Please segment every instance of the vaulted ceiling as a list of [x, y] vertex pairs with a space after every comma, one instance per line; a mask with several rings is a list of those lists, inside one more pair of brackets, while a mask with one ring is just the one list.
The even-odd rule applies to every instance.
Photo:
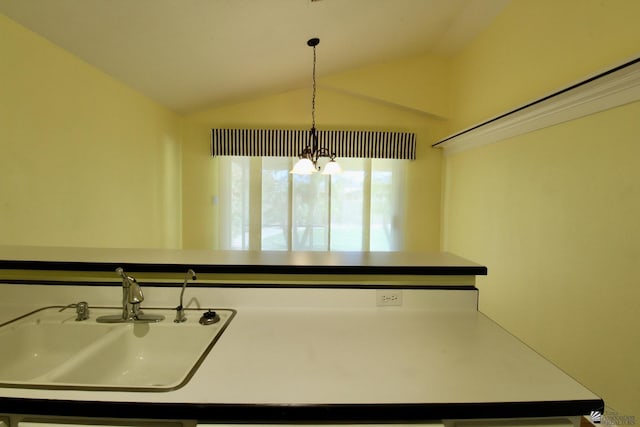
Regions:
[[216, 106], [253, 96], [291, 89], [308, 84], [311, 74], [312, 52], [305, 42], [313, 36], [321, 39], [317, 48], [319, 76], [429, 52], [446, 56], [455, 54], [487, 26], [509, 0], [29, 0], [0, 0], [0, 12], [175, 112], [186, 112], [209, 106]]

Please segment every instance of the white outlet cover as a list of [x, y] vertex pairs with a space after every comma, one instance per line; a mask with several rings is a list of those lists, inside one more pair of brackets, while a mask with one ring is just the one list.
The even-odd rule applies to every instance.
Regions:
[[402, 306], [402, 290], [388, 289], [376, 290], [376, 304], [378, 307], [385, 306]]

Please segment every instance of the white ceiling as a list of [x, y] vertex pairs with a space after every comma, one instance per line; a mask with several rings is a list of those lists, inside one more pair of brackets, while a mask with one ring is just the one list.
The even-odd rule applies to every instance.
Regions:
[[0, 0], [0, 12], [172, 110], [186, 112], [236, 101], [252, 96], [301, 87], [310, 83], [313, 51], [305, 44], [310, 37], [319, 37], [321, 41], [317, 49], [317, 72], [319, 76], [366, 65], [429, 52], [445, 55], [454, 54], [487, 26], [509, 0], [134, 0]]

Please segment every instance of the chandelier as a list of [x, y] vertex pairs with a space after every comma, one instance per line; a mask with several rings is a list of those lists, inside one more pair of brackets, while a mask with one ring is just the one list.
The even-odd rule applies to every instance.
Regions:
[[318, 160], [322, 157], [328, 157], [329, 160], [322, 170], [322, 175], [329, 175], [338, 174], [343, 171], [335, 159], [336, 155], [325, 148], [319, 148], [317, 129], [315, 127], [315, 111], [316, 89], [316, 47], [320, 42], [319, 38], [312, 38], [307, 41], [307, 45], [313, 48], [313, 71], [312, 76], [313, 78], [311, 110], [312, 124], [310, 131], [310, 143], [298, 154], [299, 159], [289, 173], [301, 175], [308, 175], [313, 174], [320, 170], [320, 166], [318, 164]]

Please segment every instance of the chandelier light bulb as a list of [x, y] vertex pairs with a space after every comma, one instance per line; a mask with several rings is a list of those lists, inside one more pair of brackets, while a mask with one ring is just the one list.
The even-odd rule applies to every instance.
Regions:
[[325, 165], [321, 173], [323, 175], [335, 175], [340, 174], [342, 173], [342, 169], [340, 165], [333, 159], [332, 159]]
[[307, 158], [302, 158], [297, 161], [294, 166], [290, 173], [294, 174], [303, 175], [311, 175], [317, 171], [315, 166], [311, 160]]

